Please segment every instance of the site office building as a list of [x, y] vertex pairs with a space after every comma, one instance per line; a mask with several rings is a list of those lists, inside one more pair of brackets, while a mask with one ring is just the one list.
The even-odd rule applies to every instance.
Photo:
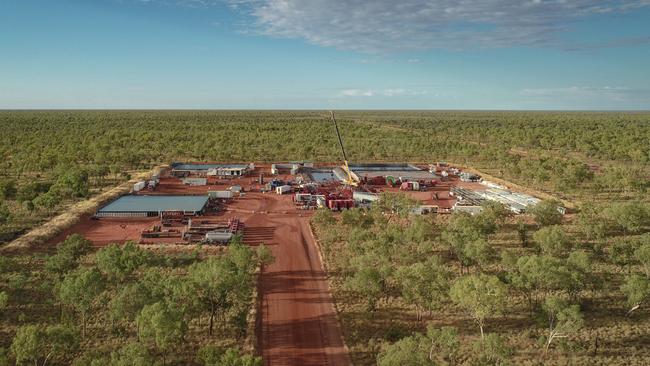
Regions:
[[201, 177], [209, 177], [209, 176], [226, 178], [231, 177], [238, 177], [246, 175], [254, 169], [254, 164], [203, 164], [181, 163], [173, 163], [171, 167], [171, 175], [178, 177], [187, 177], [191, 175]]

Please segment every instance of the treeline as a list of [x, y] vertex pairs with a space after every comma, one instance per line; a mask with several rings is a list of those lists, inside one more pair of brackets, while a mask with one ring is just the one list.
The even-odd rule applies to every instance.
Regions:
[[[102, 187], [128, 178], [128, 171], [151, 168], [154, 164], [176, 161], [267, 162], [301, 160], [324, 162], [341, 162], [340, 150], [328, 113], [314, 111], [0, 111], [0, 215], [0, 243], [12, 239], [58, 210], [70, 199], [80, 199]], [[414, 161], [431, 162], [447, 160], [485, 169], [491, 174], [538, 188], [566, 193], [586, 192], [590, 194], [636, 196], [642, 194], [649, 187], [650, 135], [649, 113], [472, 112], [345, 111], [338, 114], [342, 136], [350, 159], [354, 161]]]
[[[633, 202], [604, 207], [586, 207], [572, 225], [565, 224], [555, 202], [544, 201], [533, 208], [528, 216], [513, 218], [505, 208], [494, 202], [488, 202], [480, 214], [473, 216], [461, 213], [446, 218], [410, 216], [410, 209], [415, 203], [405, 196], [383, 195], [381, 203], [368, 210], [349, 210], [336, 217], [328, 211], [318, 211], [313, 222], [334, 282], [334, 290], [353, 357], [357, 364], [402, 365], [490, 365], [521, 364], [538, 358], [548, 365], [569, 361], [573, 364], [589, 364], [601, 359], [599, 344], [609, 344], [608, 352], [640, 346], [625, 339], [625, 329], [648, 329], [647, 306], [650, 296], [650, 205]], [[594, 325], [618, 321], [619, 329], [603, 332]], [[633, 358], [641, 363], [650, 361], [650, 352], [639, 352]]]
[[32, 257], [0, 257], [0, 313], [4, 335], [0, 349], [0, 360], [14, 360], [16, 364], [55, 365], [135, 365], [182, 364], [249, 366], [261, 365], [261, 359], [240, 352], [248, 330], [247, 316], [254, 303], [255, 272], [258, 267], [273, 261], [270, 251], [263, 245], [254, 250], [235, 241], [224, 254], [202, 258], [199, 250], [192, 253], [173, 255], [156, 254], [128, 242], [123, 245], [110, 245], [92, 253], [90, 242], [75, 233], [59, 244], [55, 254], [39, 259]]

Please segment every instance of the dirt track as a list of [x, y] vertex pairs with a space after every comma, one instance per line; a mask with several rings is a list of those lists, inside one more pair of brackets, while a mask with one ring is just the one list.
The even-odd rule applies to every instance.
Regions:
[[249, 197], [238, 201], [232, 205], [240, 217], [243, 210], [252, 210], [256, 212], [245, 218], [246, 226], [244, 240], [253, 246], [261, 241], [270, 246], [276, 259], [275, 263], [264, 269], [259, 289], [262, 300], [260, 306], [261, 323], [258, 327], [258, 336], [259, 344], [266, 365], [346, 365], [350, 364], [325, 274], [316, 245], [309, 229], [308, 217], [295, 210], [289, 197], [269, 194], [260, 197]]

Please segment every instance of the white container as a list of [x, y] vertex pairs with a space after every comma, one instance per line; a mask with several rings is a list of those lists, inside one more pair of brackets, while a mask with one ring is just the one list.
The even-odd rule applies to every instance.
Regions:
[[210, 231], [205, 234], [205, 239], [204, 237], [205, 242], [210, 243], [225, 243], [229, 242], [232, 238], [233, 236], [232, 232], [228, 231]]
[[145, 188], [146, 184], [144, 181], [141, 181], [134, 184], [133, 189], [134, 192], [137, 192]]
[[292, 189], [292, 187], [288, 185], [284, 185], [282, 186], [276, 187], [276, 194], [284, 194], [290, 192]]
[[276, 164], [272, 164], [271, 167], [271, 173], [272, 175], [276, 175], [278, 174], [278, 170], [276, 166]]
[[353, 193], [353, 199], [358, 202], [374, 202], [379, 200], [380, 199], [379, 195], [373, 193], [367, 192], [362, 192], [356, 191], [354, 192]]
[[229, 191], [208, 191], [208, 194], [209, 198], [225, 199], [229, 199], [233, 197], [233, 192]]

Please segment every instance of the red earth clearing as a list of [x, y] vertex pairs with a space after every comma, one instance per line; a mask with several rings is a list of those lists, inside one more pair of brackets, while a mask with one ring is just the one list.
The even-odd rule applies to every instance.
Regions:
[[[230, 218], [239, 218], [244, 224], [244, 243], [253, 246], [263, 243], [270, 246], [276, 261], [262, 270], [259, 285], [258, 347], [266, 365], [349, 365], [350, 361], [344, 341], [323, 264], [309, 225], [309, 218], [313, 212], [297, 209], [293, 203], [291, 195], [278, 195], [273, 192], [260, 194], [258, 180], [260, 172], [269, 172], [269, 166], [258, 166], [253, 174], [246, 177], [230, 180], [220, 180], [218, 184], [207, 186], [185, 186], [176, 178], [163, 176], [158, 187], [152, 191], [145, 189], [137, 194], [205, 194], [209, 190], [224, 190], [233, 185], [242, 185], [245, 193], [224, 206], [224, 210], [203, 217], [214, 221], [226, 221]], [[140, 232], [160, 223], [159, 218], [103, 218], [97, 221], [86, 215], [75, 225], [51, 240], [51, 244], [59, 242], [72, 233], [80, 233], [98, 246], [129, 240], [145, 243], [178, 243], [180, 238], [151, 239], [147, 242], [140, 241]], [[481, 185], [473, 183], [462, 183], [454, 178], [424, 192], [405, 192], [427, 205], [437, 205], [442, 208], [451, 208], [456, 200], [449, 196], [449, 188], [454, 185], [467, 186], [473, 189], [486, 189]], [[376, 186], [379, 191], [397, 192], [398, 188]], [[294, 178], [284, 174], [273, 178], [288, 179]], [[271, 179], [270, 174], [264, 174], [266, 183]], [[168, 229], [182, 229], [178, 225]]]

